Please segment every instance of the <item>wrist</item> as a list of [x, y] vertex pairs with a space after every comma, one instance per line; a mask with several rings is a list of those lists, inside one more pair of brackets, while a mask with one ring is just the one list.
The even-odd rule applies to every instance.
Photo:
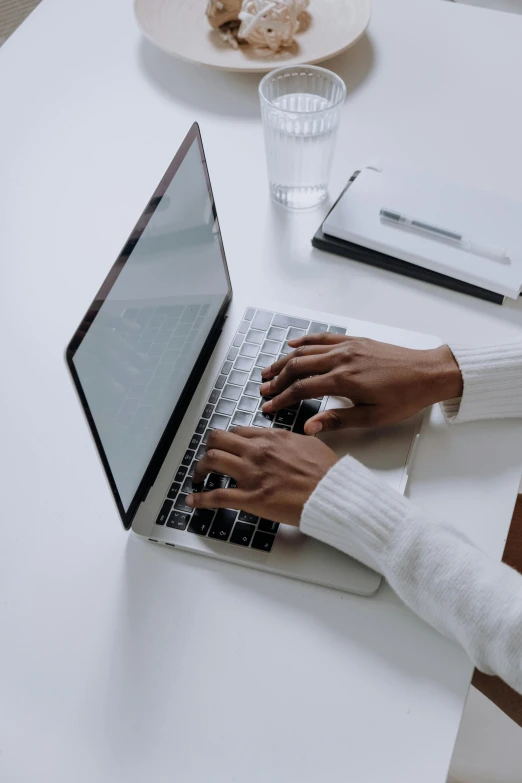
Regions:
[[426, 361], [425, 370], [431, 404], [461, 397], [463, 393], [463, 380], [461, 371], [457, 362], [451, 350], [447, 344], [434, 349], [426, 351]]

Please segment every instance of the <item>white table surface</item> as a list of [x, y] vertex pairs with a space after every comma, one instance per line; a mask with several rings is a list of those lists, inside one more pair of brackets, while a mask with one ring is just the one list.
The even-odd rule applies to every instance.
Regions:
[[[372, 601], [153, 546], [123, 533], [62, 358], [63, 348], [193, 119], [201, 124], [234, 286], [247, 291], [255, 268], [257, 294], [275, 290], [282, 301], [438, 334], [444, 339], [487, 343], [521, 338], [522, 309], [518, 303], [502, 308], [311, 250], [310, 239], [321, 214], [292, 216], [273, 207], [268, 199], [256, 89], [258, 78], [212, 72], [169, 59], [141, 39], [134, 22], [130, 0], [46, 0], [0, 51], [0, 336], [4, 361], [1, 386], [0, 435], [3, 479], [0, 525], [0, 779], [6, 783], [112, 783], [116, 780], [193, 783], [270, 782], [443, 783], [449, 764], [472, 669], [463, 652], [412, 615], [385, 586]], [[331, 182], [334, 195], [355, 167], [373, 160], [402, 162], [520, 198], [522, 177], [521, 18], [437, 1], [376, 0], [368, 38], [329, 65], [346, 79], [349, 94]], [[439, 518], [449, 518], [496, 558], [501, 555], [521, 472], [520, 425], [511, 423], [475, 425], [449, 431], [435, 417], [433, 430], [417, 454], [411, 493], [416, 502]]]

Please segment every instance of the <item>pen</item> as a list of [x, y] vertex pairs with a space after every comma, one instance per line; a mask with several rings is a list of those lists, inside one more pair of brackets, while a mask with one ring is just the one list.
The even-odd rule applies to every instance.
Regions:
[[503, 262], [509, 262], [509, 256], [504, 248], [500, 249], [490, 248], [474, 242], [468, 237], [459, 233], [427, 223], [383, 207], [380, 211], [381, 221], [394, 226], [411, 230], [430, 238], [450, 244], [465, 251], [496, 261]]

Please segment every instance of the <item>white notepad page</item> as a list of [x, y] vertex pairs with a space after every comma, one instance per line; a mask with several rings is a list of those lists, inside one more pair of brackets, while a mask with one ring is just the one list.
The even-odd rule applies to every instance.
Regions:
[[[323, 226], [324, 233], [395, 257], [512, 298], [518, 297], [522, 286], [522, 203], [487, 192], [411, 171], [390, 168], [382, 171], [364, 168], [328, 216]], [[380, 211], [382, 207], [466, 236], [481, 246], [508, 250], [509, 262], [496, 261], [473, 254], [443, 242], [380, 221]]]

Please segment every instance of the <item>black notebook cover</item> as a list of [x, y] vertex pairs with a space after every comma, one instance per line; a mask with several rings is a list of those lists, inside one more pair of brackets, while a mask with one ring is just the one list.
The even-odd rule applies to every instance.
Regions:
[[[464, 282], [443, 274], [429, 270], [423, 267], [347, 241], [323, 233], [323, 223], [312, 239], [312, 244], [315, 248], [329, 252], [371, 265], [434, 284], [462, 293], [470, 295], [501, 305], [504, 301], [504, 296], [486, 289]], [[359, 172], [355, 172], [351, 179], [334, 206], [342, 197]]]

